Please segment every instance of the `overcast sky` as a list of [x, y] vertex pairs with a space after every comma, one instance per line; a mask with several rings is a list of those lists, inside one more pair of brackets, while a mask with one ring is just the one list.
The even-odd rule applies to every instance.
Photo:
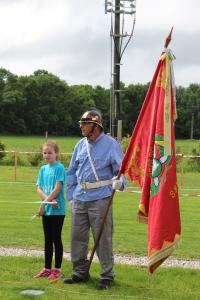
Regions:
[[[108, 88], [110, 84], [110, 14], [105, 14], [104, 5], [105, 0], [0, 0], [0, 65], [18, 75], [28, 75], [39, 69], [44, 69], [57, 75], [69, 84], [84, 84], [101, 85]], [[137, 0], [136, 15], [136, 23], [133, 37], [125, 52], [122, 60], [121, 79], [126, 85], [132, 83], [144, 83], [151, 81], [164, 41], [172, 26], [174, 26], [173, 40], [170, 45], [177, 59], [174, 63], [175, 79], [177, 85], [187, 86], [191, 83], [200, 83], [200, 23], [199, 19], [200, 9], [200, 0], [167, 0]], [[131, 21], [130, 17], [126, 17], [129, 23]]]

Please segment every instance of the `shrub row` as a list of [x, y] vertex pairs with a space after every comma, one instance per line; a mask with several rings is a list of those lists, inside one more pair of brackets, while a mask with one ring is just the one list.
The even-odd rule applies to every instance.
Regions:
[[[8, 152], [10, 153], [3, 152], [0, 153], [4, 155], [1, 155], [0, 161], [0, 165], [14, 166], [15, 164], [15, 159], [17, 159], [16, 163], [17, 166], [40, 166], [43, 164], [44, 164], [41, 152], [23, 154], [15, 152]], [[67, 167], [69, 164], [71, 157], [71, 155], [64, 154], [60, 154], [59, 160]], [[17, 158], [16, 157], [17, 154]]]
[[[17, 153], [17, 164], [19, 166], [39, 166], [43, 164], [42, 154], [41, 151], [37, 151], [39, 152], [31, 153], [32, 152], [25, 154]], [[15, 163], [15, 156], [16, 154], [13, 152], [6, 153], [5, 150], [5, 145], [0, 141], [0, 154], [0, 165], [4, 165], [13, 166]], [[195, 157], [191, 158], [184, 158], [184, 172], [200, 172], [200, 158], [198, 157]], [[64, 165], [64, 166], [68, 167], [71, 157], [71, 155], [61, 153], [59, 159]], [[125, 150], [129, 142], [130, 137], [128, 136], [122, 139], [122, 147], [125, 152]], [[177, 171], [180, 172], [181, 170], [182, 158], [181, 156], [177, 156]], [[200, 156], [200, 148], [198, 149], [193, 149], [192, 151], [192, 155], [195, 156]], [[179, 149], [177, 149], [177, 153], [180, 153]]]

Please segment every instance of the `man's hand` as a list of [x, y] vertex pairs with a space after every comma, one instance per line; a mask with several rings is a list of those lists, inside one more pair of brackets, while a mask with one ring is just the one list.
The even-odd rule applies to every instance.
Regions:
[[118, 179], [116, 178], [118, 177], [114, 177], [113, 180], [112, 188], [115, 190], [120, 190], [121, 186], [122, 188], [123, 181], [121, 177]]

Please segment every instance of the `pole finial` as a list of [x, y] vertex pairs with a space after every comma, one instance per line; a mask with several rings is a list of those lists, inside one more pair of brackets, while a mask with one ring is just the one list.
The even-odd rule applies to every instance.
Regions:
[[173, 27], [172, 27], [170, 32], [165, 41], [164, 48], [167, 48], [172, 38], [172, 35]]

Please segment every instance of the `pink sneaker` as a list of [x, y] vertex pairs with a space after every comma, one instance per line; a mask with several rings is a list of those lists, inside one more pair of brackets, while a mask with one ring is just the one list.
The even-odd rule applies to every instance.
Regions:
[[42, 277], [48, 277], [51, 273], [51, 271], [45, 268], [43, 268], [40, 272], [35, 275], [34, 278], [37, 278], [35, 279]]
[[59, 270], [54, 268], [54, 269], [51, 270], [51, 273], [48, 277], [49, 280], [52, 280], [58, 278], [62, 276], [62, 274]]

